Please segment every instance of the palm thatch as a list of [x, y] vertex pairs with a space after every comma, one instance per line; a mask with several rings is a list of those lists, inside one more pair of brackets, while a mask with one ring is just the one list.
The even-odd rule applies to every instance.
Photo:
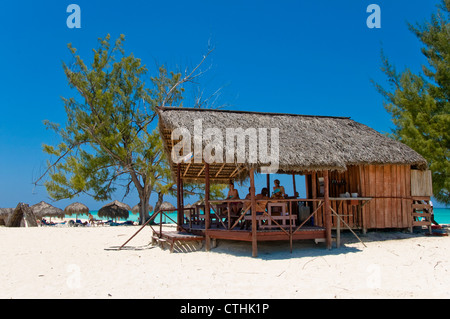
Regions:
[[0, 208], [0, 218], [5, 218], [9, 216], [14, 210], [14, 208]]
[[126, 204], [116, 200], [103, 206], [98, 212], [98, 216], [102, 218], [104, 217], [107, 218], [115, 218], [128, 219], [129, 215], [129, 211], [131, 211], [131, 207]]
[[[312, 171], [327, 170], [345, 171], [349, 165], [376, 164], [406, 164], [413, 165], [420, 169], [425, 169], [427, 164], [424, 158], [407, 146], [347, 117], [313, 116], [289, 114], [200, 109], [180, 108], [164, 108], [159, 111], [160, 120], [159, 126], [163, 139], [165, 150], [171, 162], [171, 170], [175, 177], [177, 170], [177, 165], [173, 163], [170, 155], [174, 144], [171, 139], [171, 132], [177, 128], [186, 128], [191, 135], [191, 151], [195, 152], [194, 143], [199, 141], [194, 132], [194, 120], [202, 120], [202, 130], [213, 129], [221, 133], [223, 149], [223, 156], [222, 163], [210, 163], [210, 170], [211, 182], [225, 182], [230, 179], [239, 180], [245, 179], [250, 168], [259, 170], [268, 163], [261, 163], [260, 158], [254, 163], [249, 161], [246, 155], [244, 163], [226, 163], [226, 129], [240, 129], [255, 128], [257, 133], [260, 128], [267, 128], [267, 150], [269, 154], [272, 148], [271, 137], [271, 130], [279, 129], [279, 166], [278, 173], [300, 173]], [[204, 163], [195, 163], [193, 159], [189, 162], [181, 163], [181, 170], [184, 181], [199, 182], [204, 179]], [[202, 148], [215, 145], [214, 140], [218, 137], [214, 134], [214, 139], [201, 138]], [[247, 141], [245, 151], [248, 155], [249, 145]], [[233, 142], [236, 150], [237, 142]]]
[[89, 208], [85, 205], [81, 203], [77, 202], [76, 202], [69, 205], [64, 209], [64, 213], [67, 215], [88, 215], [89, 213]]
[[14, 208], [0, 208], [0, 225], [6, 225], [8, 221], [8, 220], [12, 214], [14, 210]]
[[[134, 214], [138, 214], [140, 210], [140, 203], [139, 203], [133, 207], [131, 211]], [[151, 205], [150, 204], [148, 208], [149, 212], [153, 211], [153, 206]]]
[[160, 210], [165, 211], [167, 211], [176, 209], [175, 206], [168, 202], [163, 202], [160, 206]]
[[26, 224], [22, 222], [25, 221], [29, 227], [37, 227], [37, 223], [35, 214], [34, 214], [32, 209], [30, 208], [28, 204], [20, 203], [19, 203], [10, 215], [6, 224], [7, 227], [20, 227], [24, 224]]
[[43, 201], [40, 202], [32, 206], [31, 205], [31, 209], [36, 216], [37, 218], [41, 219], [44, 217], [56, 217], [63, 218], [65, 215], [64, 211], [61, 209], [53, 206]]

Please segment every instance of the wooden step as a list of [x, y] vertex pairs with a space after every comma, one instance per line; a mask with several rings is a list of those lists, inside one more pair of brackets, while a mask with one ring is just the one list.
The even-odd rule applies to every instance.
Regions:
[[432, 216], [432, 214], [430, 213], [418, 213], [416, 212], [411, 214], [413, 215], [411, 216], [416, 217], [431, 218]]
[[419, 210], [431, 210], [432, 208], [432, 206], [431, 205], [423, 204], [412, 204], [412, 209]]
[[431, 221], [413, 221], [413, 226], [429, 226], [431, 225]]

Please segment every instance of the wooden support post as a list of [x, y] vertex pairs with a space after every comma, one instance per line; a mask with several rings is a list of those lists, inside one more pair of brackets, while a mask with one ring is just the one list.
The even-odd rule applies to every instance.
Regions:
[[205, 245], [206, 251], [210, 251], [211, 247], [210, 237], [208, 233], [210, 226], [210, 205], [209, 201], [210, 197], [210, 180], [209, 165], [207, 162], [205, 165]]
[[294, 192], [293, 196], [296, 196], [297, 191], [296, 190], [296, 185], [295, 174], [292, 174], [293, 182], [293, 190]]
[[[336, 247], [339, 248], [340, 248], [340, 235], [341, 231], [340, 220], [339, 215], [337, 219], [336, 234]], [[337, 213], [338, 215], [339, 211], [337, 208]]]
[[[290, 201], [289, 204], [289, 231], [290, 249], [290, 253], [292, 253], [293, 247], [293, 239], [292, 222], [292, 201]], [[295, 189], [295, 185], [294, 183], [294, 187]], [[294, 174], [293, 176], [295, 176]]]
[[179, 231], [181, 230], [180, 225], [181, 227], [182, 221], [181, 223], [183, 214], [181, 200], [182, 193], [181, 186], [181, 163], [177, 164], [177, 225], [178, 223], [177, 230]]
[[[312, 199], [316, 199], [317, 197], [317, 174], [316, 172], [312, 172], [311, 177], [311, 197]], [[317, 208], [316, 202], [314, 200], [313, 205], [313, 210], [314, 212]]]
[[266, 174], [266, 180], [267, 186], [268, 196], [270, 197], [271, 194], [270, 189], [270, 174]]
[[179, 222], [179, 226], [180, 230], [182, 230], [182, 226], [184, 222], [184, 192], [183, 177], [181, 177], [180, 184], [181, 193], [180, 197], [181, 209], [181, 220]]
[[329, 196], [329, 177], [328, 179], [329, 172], [330, 171], [327, 170], [323, 171], [324, 183], [324, 197], [325, 221], [326, 237], [327, 249], [331, 249], [332, 247], [331, 229], [332, 225], [331, 216], [331, 208]]
[[250, 187], [251, 203], [252, 225], [252, 255], [253, 257], [257, 257], [257, 230], [256, 209], [256, 200], [255, 189], [254, 172], [254, 168], [250, 169]]

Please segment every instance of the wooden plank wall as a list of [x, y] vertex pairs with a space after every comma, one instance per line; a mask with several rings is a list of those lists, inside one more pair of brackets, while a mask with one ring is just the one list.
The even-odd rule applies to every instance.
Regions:
[[364, 165], [360, 166], [361, 184], [361, 196], [374, 198], [363, 208], [367, 228], [407, 228], [412, 226], [411, 205], [412, 205], [411, 192], [411, 170], [409, 165]]
[[[411, 169], [409, 165], [363, 165], [359, 166], [350, 166], [346, 172], [330, 172], [330, 197], [338, 197], [341, 192], [357, 193], [361, 197], [370, 197], [374, 198], [362, 208], [362, 214], [364, 214], [365, 226], [366, 229], [399, 228], [408, 228], [412, 226], [412, 222], [411, 207], [412, 203], [411, 194]], [[346, 216], [342, 217], [350, 227], [361, 227], [362, 223], [357, 212], [357, 206], [348, 205], [344, 202], [338, 207], [337, 202], [332, 202], [332, 207], [336, 212], [339, 208], [339, 213]], [[323, 210], [320, 210], [315, 219], [315, 224], [321, 226], [324, 224], [324, 217]], [[316, 185], [316, 191], [311, 193], [316, 193], [318, 197], [323, 197], [319, 192], [319, 187], [318, 183], [311, 182]], [[317, 178], [322, 176], [321, 172], [312, 173], [312, 178]], [[336, 227], [336, 220], [333, 215], [333, 227]], [[338, 183], [344, 179], [345, 183]]]
[[432, 183], [432, 175], [430, 170], [421, 171], [419, 170], [411, 170], [411, 194], [414, 198], [414, 196], [422, 197], [429, 196], [433, 196]]

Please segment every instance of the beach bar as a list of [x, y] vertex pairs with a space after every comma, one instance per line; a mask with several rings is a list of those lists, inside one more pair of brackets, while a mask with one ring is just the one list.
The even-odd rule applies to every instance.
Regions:
[[[282, 240], [290, 243], [292, 252], [292, 240], [309, 239], [326, 242], [328, 250], [332, 247], [332, 229], [338, 238], [341, 228], [366, 230], [389, 228], [408, 228], [431, 225], [430, 216], [431, 177], [425, 159], [409, 147], [347, 117], [317, 116], [290, 114], [167, 107], [159, 110], [159, 129], [177, 188], [178, 232], [204, 236], [206, 249], [210, 250], [211, 240], [226, 239], [252, 242], [252, 254], [257, 257], [257, 242], [262, 241]], [[254, 174], [267, 174], [267, 185], [262, 185], [270, 190], [270, 173], [292, 175], [294, 192], [281, 198], [258, 199]], [[246, 199], [214, 200], [210, 198], [210, 184], [227, 184], [231, 181], [241, 182], [250, 180], [250, 197]], [[183, 187], [184, 183], [193, 183], [205, 186], [205, 203], [184, 208]], [[295, 175], [303, 175], [305, 179], [306, 198], [299, 198], [295, 183]], [[265, 206], [264, 211], [257, 214], [257, 207]]]

